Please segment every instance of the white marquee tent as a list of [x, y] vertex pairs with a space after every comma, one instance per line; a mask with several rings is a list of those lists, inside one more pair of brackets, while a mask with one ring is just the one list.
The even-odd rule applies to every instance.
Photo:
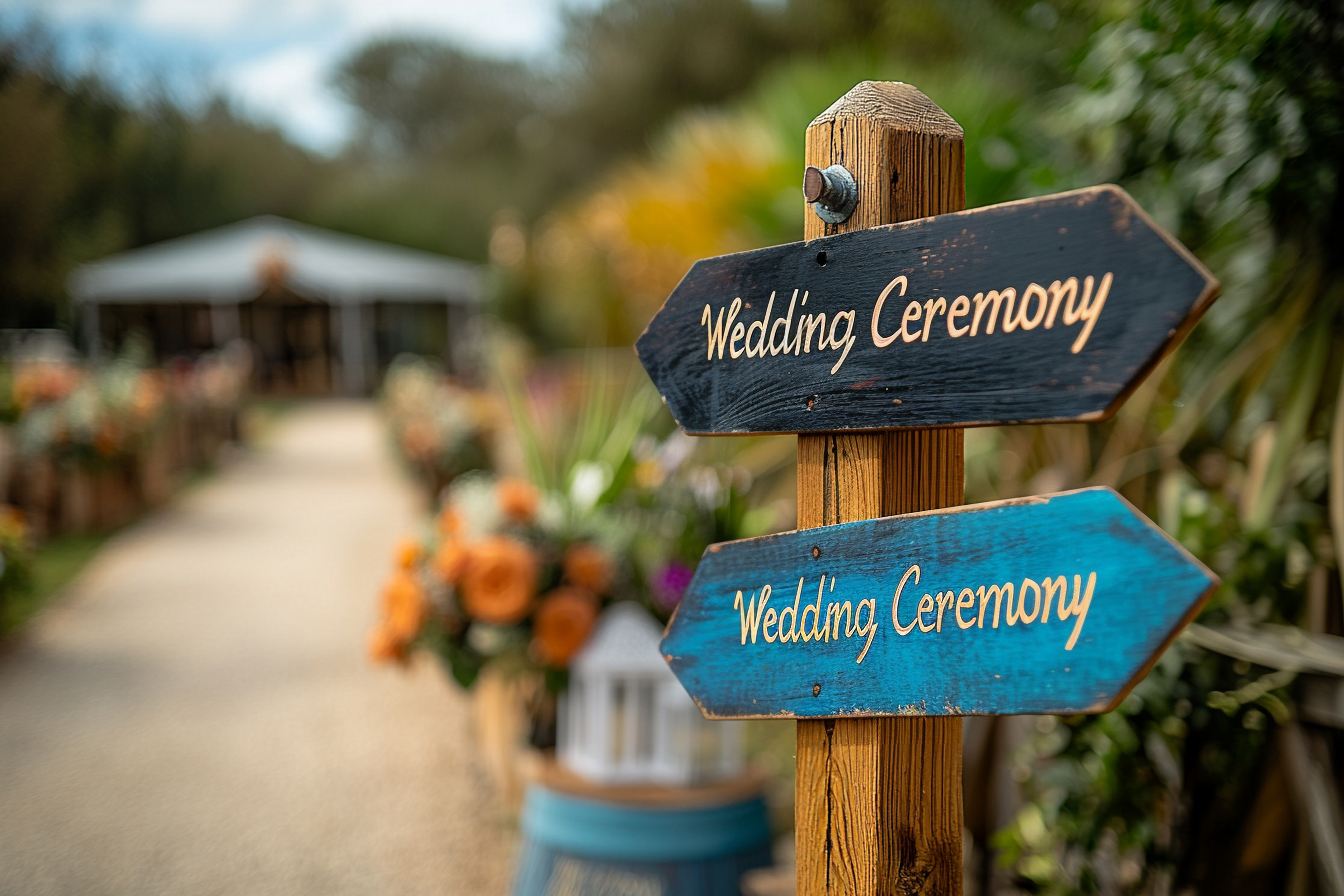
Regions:
[[383, 355], [417, 347], [425, 354], [426, 340], [442, 334], [438, 350], [451, 366], [460, 366], [482, 291], [482, 269], [471, 263], [320, 229], [267, 215], [123, 253], [79, 267], [70, 277], [70, 293], [82, 308], [91, 350], [132, 326], [150, 331], [160, 355], [217, 347], [241, 336], [252, 342], [265, 362], [317, 365], [320, 378], [355, 394], [366, 390]]

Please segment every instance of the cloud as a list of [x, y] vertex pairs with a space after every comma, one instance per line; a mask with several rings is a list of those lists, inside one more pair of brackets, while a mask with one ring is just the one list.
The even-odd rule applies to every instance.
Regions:
[[41, 4], [21, 2], [2, 4], [11, 8], [40, 13], [55, 21], [81, 21], [93, 18], [104, 18], [126, 14], [133, 9], [136, 0], [49, 0]]
[[[506, 53], [532, 53], [547, 50], [557, 34], [558, 10], [566, 0], [340, 0], [44, 0], [21, 0], [12, 4], [59, 22], [127, 26], [157, 35], [206, 39], [217, 43], [242, 42], [254, 44], [283, 37], [300, 42], [316, 34], [328, 38], [337, 34], [355, 42], [372, 34], [404, 31], [445, 37], [482, 50]], [[582, 0], [589, 6], [597, 0]]]
[[221, 74], [223, 80], [239, 98], [245, 111], [253, 115], [278, 122], [292, 138], [312, 148], [327, 151], [337, 150], [350, 131], [350, 113], [325, 84], [332, 62], [330, 52], [320, 46], [294, 45], [245, 63]]
[[159, 33], [203, 37], [235, 34], [248, 20], [266, 22], [265, 18], [258, 15], [254, 4], [245, 0], [229, 2], [183, 2], [178, 0], [142, 0], [134, 10], [133, 17], [142, 28]]
[[351, 116], [326, 82], [335, 66], [365, 41], [382, 35], [407, 34], [442, 38], [479, 52], [512, 56], [536, 56], [556, 46], [562, 6], [596, 7], [603, 0], [16, 0], [0, 0], [0, 10], [7, 6], [35, 14], [61, 26], [119, 35], [121, 52], [145, 60], [149, 52], [201, 60], [216, 73], [214, 79], [254, 114], [276, 121], [290, 136], [315, 149], [336, 149], [349, 132]]
[[344, 0], [354, 29], [365, 34], [427, 29], [432, 32], [478, 50], [502, 54], [530, 54], [544, 51], [551, 46], [558, 32], [558, 3], [554, 0], [490, 0], [486, 2], [451, 0], [436, 3], [431, 0], [385, 0], [376, 4]]

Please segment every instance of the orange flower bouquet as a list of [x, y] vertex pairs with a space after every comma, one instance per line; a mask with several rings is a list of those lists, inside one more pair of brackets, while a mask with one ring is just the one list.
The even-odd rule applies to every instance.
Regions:
[[375, 660], [405, 662], [413, 646], [424, 646], [438, 654], [459, 684], [470, 686], [483, 666], [494, 661], [545, 671], [551, 690], [563, 687], [565, 669], [586, 640], [603, 606], [615, 598], [636, 596], [629, 584], [628, 568], [619, 559], [627, 542], [616, 515], [597, 510], [575, 515], [563, 496], [548, 494], [521, 480], [476, 473], [461, 477], [449, 488], [432, 530], [423, 540], [404, 543], [398, 550], [396, 567], [383, 589], [378, 623], [370, 637], [369, 652]]
[[435, 653], [459, 685], [470, 688], [486, 665], [543, 682], [545, 686], [526, 686], [533, 746], [554, 745], [555, 697], [567, 685], [569, 664], [584, 646], [606, 606], [617, 601], [635, 601], [664, 621], [678, 605], [706, 545], [774, 530], [773, 509], [748, 507], [745, 494], [750, 477], [737, 467], [690, 464], [691, 441], [675, 432], [662, 441], [631, 426], [612, 425], [603, 430], [629, 439], [623, 451], [600, 451], [533, 465], [531, 476], [550, 487], [476, 471], [460, 476], [443, 492], [441, 508], [425, 535], [398, 548], [395, 567], [382, 592], [378, 622], [370, 636], [369, 652], [376, 661], [406, 663], [417, 647]]
[[23, 410], [14, 430], [19, 453], [26, 457], [45, 456], [84, 468], [119, 467], [139, 456], [164, 424], [170, 411], [164, 371], [145, 367], [132, 347], [122, 356], [98, 368], [82, 373], [72, 366], [46, 363], [17, 371], [14, 385], [16, 404]]

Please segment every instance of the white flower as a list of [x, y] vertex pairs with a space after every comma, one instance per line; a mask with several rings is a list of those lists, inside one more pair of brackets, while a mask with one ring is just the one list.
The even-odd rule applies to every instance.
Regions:
[[569, 496], [576, 509], [581, 512], [589, 510], [595, 505], [612, 480], [612, 473], [607, 465], [599, 462], [581, 462], [572, 469]]

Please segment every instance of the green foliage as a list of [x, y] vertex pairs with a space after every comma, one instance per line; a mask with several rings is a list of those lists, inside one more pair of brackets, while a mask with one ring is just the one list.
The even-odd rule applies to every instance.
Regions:
[[788, 10], [778, 13], [747, 0], [615, 0], [588, 11], [571, 10], [566, 13], [563, 47], [573, 78], [559, 98], [561, 128], [583, 134], [590, 157], [611, 159], [643, 149], [649, 136], [681, 109], [718, 103], [747, 90], [768, 64], [776, 61], [798, 43], [789, 26]]
[[0, 506], [0, 635], [8, 629], [11, 616], [19, 616], [23, 608], [14, 606], [16, 598], [26, 595], [31, 590], [32, 578], [33, 552], [27, 529], [20, 515], [10, 507]]
[[515, 371], [501, 372], [500, 380], [510, 408], [515, 435], [520, 445], [529, 480], [544, 490], [566, 493], [575, 487], [574, 477], [582, 471], [598, 483], [591, 503], [604, 504], [627, 487], [634, 470], [633, 448], [640, 433], [652, 428], [665, 432], [670, 428], [658, 396], [642, 372], [630, 370], [627, 358], [619, 367], [601, 353], [587, 353], [581, 374], [574, 378], [561, 369], [540, 372], [528, 381]]
[[[0, 603], [0, 634], [18, 629], [54, 595], [66, 586], [93, 557], [110, 536], [105, 533], [85, 535], [67, 535], [58, 537], [45, 543], [19, 564], [21, 572], [16, 574], [13, 588], [5, 587], [3, 599]], [[0, 541], [8, 542], [8, 536], [0, 535]], [[24, 549], [10, 548], [17, 555]]]
[[[1274, 724], [1292, 720], [1294, 674], [1260, 667], [1202, 649], [1183, 639], [1177, 642], [1115, 712], [1098, 717], [1042, 718], [1036, 736], [1019, 759], [1030, 801], [1013, 825], [999, 835], [997, 845], [1031, 891], [1044, 893], [1151, 892], [1165, 886], [1195, 884], [1204, 892], [1226, 892], [1234, 885], [1237, 866], [1225, 862], [1227, 845], [1240, 842], [1243, 825], [1265, 773], [1266, 750]], [[1302, 520], [1261, 533], [1245, 533], [1225, 493], [1183, 480], [1172, 497], [1177, 515], [1164, 524], [1217, 571], [1224, 583], [1200, 619], [1201, 623], [1290, 623], [1296, 621], [1307, 601], [1306, 547], [1320, 532], [1319, 520]]]
[[[1224, 295], [1167, 368], [1110, 426], [1094, 428], [1091, 481], [1118, 483], [1224, 579], [1201, 619], [1201, 624], [1302, 624], [1336, 601], [1341, 534], [1328, 526], [1328, 505], [1344, 498], [1328, 457], [1344, 450], [1332, 423], [1344, 352], [1342, 264], [1336, 247], [1344, 218], [1338, 183], [1344, 110], [1339, 67], [1344, 54], [1339, 7], [1329, 3], [1148, 0], [1102, 21], [1077, 58], [1075, 80], [1038, 119], [1043, 137], [1024, 176], [1040, 190], [1116, 179], [1197, 251], [1223, 281]], [[1294, 718], [1293, 674], [1254, 666], [1183, 642], [1173, 647], [1116, 714], [1043, 723], [1020, 768], [1031, 802], [998, 840], [1024, 888], [1048, 893], [1232, 891], [1241, 870], [1231, 856], [1268, 768], [1274, 726]], [[1001, 450], [1022, 435], [998, 439]]]
[[520, 63], [484, 58], [433, 40], [418, 38], [390, 38], [366, 44], [342, 64], [332, 83], [361, 114], [360, 139], [368, 152], [386, 155], [464, 156], [516, 150], [515, 127], [539, 103], [544, 86], [539, 77]]

